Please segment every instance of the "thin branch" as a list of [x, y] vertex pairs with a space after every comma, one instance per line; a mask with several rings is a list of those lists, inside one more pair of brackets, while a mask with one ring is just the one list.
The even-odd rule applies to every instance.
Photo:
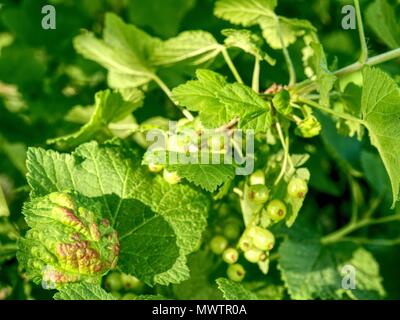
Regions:
[[354, 0], [354, 4], [355, 4], [357, 18], [358, 30], [360, 41], [361, 49], [361, 53], [358, 61], [362, 64], [366, 63], [368, 59], [368, 49], [365, 37], [364, 29], [359, 0]]
[[7, 202], [2, 188], [0, 184], [0, 217], [7, 216], [11, 215], [10, 214], [9, 208]]
[[[164, 92], [173, 103], [175, 105], [176, 105], [172, 98], [172, 93], [170, 89], [168, 87], [162, 80], [161, 78], [154, 74], [152, 77], [152, 78], [157, 84]], [[177, 106], [181, 111], [183, 114], [189, 121], [193, 121], [194, 119], [193, 115], [187, 110], [186, 109], [182, 109]]]
[[[400, 58], [400, 48], [395, 49], [376, 56], [370, 58], [363, 64], [358, 61], [350, 65], [338, 70], [334, 72], [334, 75], [340, 78], [352, 73], [356, 72], [362, 69], [366, 65], [372, 66], [387, 62], [395, 59]], [[292, 88], [296, 93], [305, 95], [317, 89], [316, 81], [308, 79], [295, 85]]]
[[257, 56], [255, 59], [255, 61], [253, 74], [252, 81], [252, 89], [257, 93], [259, 93], [259, 89], [260, 71], [260, 60]]
[[288, 162], [290, 164], [291, 168], [294, 168], [293, 164], [290, 157], [289, 150], [289, 142], [288, 137], [284, 138], [281, 126], [278, 121], [276, 125], [276, 126], [278, 133], [279, 138], [281, 142], [282, 146], [284, 150], [284, 158], [281, 170], [274, 184], [275, 185], [276, 185], [280, 182], [284, 175], [286, 171]]
[[400, 245], [400, 238], [390, 239], [372, 239], [361, 237], [345, 237], [339, 240], [342, 241], [346, 241], [355, 243], [360, 244], [368, 245], [383, 246], [391, 246]]
[[364, 121], [361, 119], [352, 116], [348, 114], [336, 111], [323, 106], [314, 101], [302, 97], [298, 97], [298, 101], [306, 104], [310, 106], [325, 112], [332, 114], [336, 116], [347, 120], [356, 122], [361, 124], [364, 125]]
[[361, 228], [369, 226], [378, 224], [382, 224], [396, 221], [400, 221], [400, 214], [390, 215], [385, 217], [373, 219], [365, 218], [357, 222], [347, 224], [347, 225], [340, 229], [332, 233], [325, 236], [321, 239], [321, 244], [327, 244], [336, 242], [340, 241], [349, 234]]
[[276, 20], [278, 28], [279, 39], [281, 44], [284, 57], [288, 68], [289, 76], [289, 86], [292, 86], [296, 84], [297, 80], [295, 69], [287, 47], [285, 45], [282, 35], [279, 18], [280, 17], [276, 16]]
[[230, 57], [228, 52], [226, 48], [223, 48], [221, 52], [222, 52], [224, 58], [228, 66], [235, 78], [237, 82], [241, 83], [242, 84], [244, 83], [237, 70], [233, 62]]

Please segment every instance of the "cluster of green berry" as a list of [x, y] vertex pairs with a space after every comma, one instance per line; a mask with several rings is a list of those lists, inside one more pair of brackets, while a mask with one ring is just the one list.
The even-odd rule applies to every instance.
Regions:
[[163, 165], [159, 164], [149, 164], [148, 167], [149, 171], [155, 173], [161, 173], [159, 172], [163, 171], [163, 177], [165, 181], [172, 185], [177, 184], [181, 181], [181, 177], [178, 176], [177, 172], [173, 171], [168, 171]]
[[[260, 170], [258, 170], [250, 176], [250, 185], [248, 195], [249, 199], [255, 203], [263, 206], [261, 213], [262, 226], [269, 226], [279, 222], [285, 218], [287, 213], [287, 206], [281, 199], [270, 199], [270, 192], [268, 188], [265, 184], [265, 178], [264, 173]], [[292, 177], [287, 186], [287, 197], [293, 198], [304, 199], [304, 198], [308, 191], [307, 183], [303, 179], [296, 177]]]
[[105, 279], [104, 285], [107, 290], [111, 291], [114, 296], [118, 299], [123, 300], [132, 300], [136, 299], [138, 295], [143, 294], [145, 289], [145, 284], [135, 277], [124, 273], [116, 272], [110, 272]]
[[[225, 231], [223, 235], [217, 235], [212, 238], [210, 245], [212, 252], [218, 255], [222, 255], [222, 260], [228, 264], [227, 274], [230, 279], [234, 281], [242, 281], [246, 273], [245, 269], [242, 264], [238, 263], [241, 250], [245, 259], [248, 263], [258, 264], [260, 268], [264, 273], [268, 272], [270, 252], [275, 247], [275, 235], [267, 228], [283, 220], [287, 214], [287, 206], [284, 201], [276, 198], [270, 199], [270, 191], [265, 182], [265, 176], [263, 171], [258, 170], [249, 177], [249, 187], [246, 193], [249, 202], [253, 203], [257, 211], [254, 217], [257, 217], [250, 222], [241, 236], [236, 246], [229, 246], [229, 240], [235, 240], [235, 238], [226, 239], [228, 235]], [[291, 198], [303, 199], [308, 191], [307, 183], [304, 180], [294, 176], [289, 181], [286, 188], [287, 200]], [[238, 239], [238, 233], [233, 235]]]
[[245, 276], [245, 269], [241, 264], [237, 263], [239, 259], [239, 253], [237, 249], [229, 246], [229, 242], [224, 236], [218, 235], [213, 237], [210, 243], [210, 247], [213, 253], [217, 255], [222, 255], [222, 260], [229, 265], [227, 270], [227, 274], [230, 279], [234, 281], [242, 281]]

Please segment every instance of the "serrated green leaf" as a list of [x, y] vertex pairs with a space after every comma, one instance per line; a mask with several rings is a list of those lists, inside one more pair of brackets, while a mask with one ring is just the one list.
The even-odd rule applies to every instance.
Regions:
[[66, 285], [59, 289], [59, 291], [54, 296], [54, 300], [117, 300], [113, 295], [107, 292], [98, 285], [85, 283], [79, 283], [75, 284], [70, 284]]
[[216, 2], [215, 11], [215, 15], [232, 23], [247, 26], [259, 25], [263, 32], [263, 36], [271, 47], [275, 49], [282, 49], [282, 47], [286, 47], [295, 42], [297, 38], [303, 36], [308, 32], [316, 30], [307, 20], [291, 19], [276, 15], [274, 11], [277, 4], [276, 0], [226, 0], [220, 0]]
[[392, 188], [393, 200], [393, 207], [399, 199], [400, 181], [400, 155], [398, 151], [400, 148], [400, 133], [398, 128], [400, 127], [400, 111], [399, 107], [400, 101], [400, 91], [396, 82], [383, 72], [375, 68], [366, 67], [363, 71], [363, 75], [364, 83], [362, 93], [361, 108], [362, 118], [364, 123], [368, 130], [371, 139], [371, 143], [377, 148], [390, 178]]
[[235, 24], [240, 24], [244, 26], [251, 26], [257, 23], [260, 18], [265, 17], [271, 17], [275, 16], [274, 10], [277, 4], [277, 0], [220, 0], [216, 2], [214, 13], [218, 17], [227, 20]]
[[396, 13], [394, 8], [385, 0], [376, 0], [370, 5], [369, 5], [366, 11], [366, 21], [368, 25], [374, 32], [379, 38], [379, 39], [389, 47], [393, 49], [400, 47], [400, 30], [399, 21], [396, 20]]
[[192, 164], [190, 165], [173, 165], [171, 170], [175, 170], [179, 176], [185, 178], [196, 185], [201, 187], [207, 191], [213, 192], [220, 186], [227, 181], [233, 179], [235, 175], [235, 168], [233, 165], [217, 164], [219, 165], [207, 164]]
[[[341, 244], [329, 246], [322, 245], [317, 238], [303, 239], [292, 239], [288, 238], [280, 247], [279, 252], [281, 258], [279, 262], [279, 268], [282, 274], [282, 278], [292, 299], [300, 300], [317, 299], [341, 299], [345, 293], [355, 299], [377, 299], [382, 298], [385, 294], [382, 284], [382, 279], [379, 274], [379, 267], [373, 256], [366, 249], [350, 244]], [[347, 264], [355, 269], [355, 279], [356, 289], [352, 290], [348, 289], [342, 287], [343, 276], [342, 271]]]
[[[165, 283], [181, 280], [186, 273], [182, 266], [184, 261], [184, 256], [193, 251], [197, 247], [206, 224], [208, 200], [202, 195], [188, 186], [182, 185], [171, 186], [160, 177], [156, 177], [151, 174], [141, 165], [139, 156], [128, 149], [118, 145], [110, 144], [101, 146], [93, 142], [79, 146], [71, 155], [58, 153], [41, 149], [30, 149], [28, 153], [28, 181], [32, 188], [32, 197], [43, 195], [53, 191], [73, 189], [89, 197], [98, 198], [106, 206], [111, 221], [122, 228], [129, 227], [134, 223], [145, 231], [154, 236], [154, 244], [147, 244], [152, 247], [151, 253], [139, 248], [140, 242], [128, 245], [125, 249], [121, 246], [121, 254], [126, 249], [126, 254], [141, 254], [145, 257], [153, 256], [156, 262], [163, 244], [158, 249], [157, 244], [165, 235], [161, 232], [151, 233], [152, 228], [146, 221], [150, 220], [159, 225], [158, 215], [144, 219], [145, 210], [130, 221], [126, 221], [132, 208], [131, 199], [137, 199], [168, 222], [176, 235], [180, 255], [174, 258], [174, 266], [164, 266], [164, 270], [160, 272], [163, 267], [156, 264], [150, 268], [145, 264], [133, 265], [129, 263], [130, 259], [120, 263], [129, 268], [129, 273], [134, 269], [144, 275], [148, 282], [152, 271], [156, 281], [160, 276], [160, 282]], [[173, 256], [174, 241], [169, 241], [169, 249], [163, 254]], [[136, 246], [133, 253], [130, 246]], [[123, 234], [128, 234], [128, 230], [124, 230]], [[141, 206], [136, 206], [139, 211]], [[156, 266], [158, 271], [154, 270]]]
[[176, 37], [167, 40], [155, 47], [150, 60], [150, 64], [154, 66], [166, 66], [178, 63], [184, 63], [197, 66], [215, 58], [221, 51], [223, 47], [220, 45], [210, 33], [199, 30], [197, 31], [185, 31], [181, 33]]
[[260, 19], [259, 23], [261, 28], [263, 32], [263, 36], [271, 47], [275, 49], [282, 49], [282, 47], [287, 47], [292, 44], [300, 37], [304, 36], [308, 32], [315, 31], [315, 29], [309, 21], [305, 20], [295, 19], [291, 19], [284, 17], [274, 16], [276, 17], [267, 18], [267, 17]]
[[262, 43], [263, 43], [262, 38], [248, 30], [224, 29], [221, 33], [227, 38], [223, 41], [227, 47], [237, 47], [261, 60], [266, 60], [270, 65], [275, 65], [276, 61], [261, 49]]
[[98, 133], [107, 128], [109, 124], [122, 120], [129, 115], [135, 110], [141, 106], [144, 98], [143, 92], [134, 88], [119, 91], [121, 92], [108, 90], [98, 92], [95, 97], [95, 108], [90, 120], [77, 132], [58, 138], [48, 140], [48, 144], [55, 144], [62, 149], [75, 147], [96, 137]]
[[[209, 192], [214, 192], [219, 186], [235, 177], [235, 165], [224, 163], [223, 155], [217, 154], [217, 155], [221, 162], [213, 165], [212, 160], [215, 155], [211, 153], [203, 154], [200, 152], [190, 152], [190, 159], [194, 161], [191, 163], [179, 163], [179, 159], [187, 159], [187, 154], [166, 150], [148, 150], [143, 157], [143, 164], [161, 164], [170, 172], [176, 172], [180, 178], [184, 178]], [[200, 163], [203, 156], [208, 158], [210, 161], [206, 164]], [[171, 158], [176, 159], [178, 163], [172, 163]]]
[[260, 300], [260, 298], [254, 293], [248, 290], [241, 284], [225, 278], [218, 278], [216, 281], [219, 289], [222, 291], [223, 295], [226, 300]]
[[214, 72], [206, 70], [197, 70], [197, 74], [198, 80], [189, 81], [185, 84], [179, 86], [173, 90], [173, 99], [179, 104], [186, 107], [192, 111], [198, 111], [203, 125], [209, 128], [216, 128], [225, 124], [234, 118], [238, 117], [243, 120], [248, 115], [258, 111], [266, 111], [253, 120], [247, 122], [245, 126], [241, 126], [239, 120], [239, 127], [246, 129], [253, 129], [257, 132], [264, 132], [269, 128], [271, 124], [270, 105], [260, 97], [250, 88], [244, 85], [237, 83], [231, 84], [227, 83], [224, 77]]
[[103, 32], [103, 40], [97, 39], [93, 33], [84, 33], [78, 36], [74, 40], [74, 45], [76, 50], [86, 58], [95, 61], [113, 73], [113, 85], [118, 83], [115, 79], [115, 75], [130, 77], [135, 79], [130, 86], [146, 83], [152, 79], [153, 71], [148, 61], [154, 47], [162, 43], [159, 39], [150, 37], [149, 35], [132, 25], [125, 24], [118, 16], [108, 13], [105, 18], [105, 28]]

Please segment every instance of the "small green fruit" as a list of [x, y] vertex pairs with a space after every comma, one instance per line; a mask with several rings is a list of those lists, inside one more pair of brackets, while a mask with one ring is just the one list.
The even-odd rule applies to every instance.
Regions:
[[250, 185], [265, 185], [265, 176], [263, 171], [261, 170], [256, 170], [250, 177]]
[[259, 184], [257, 185], [250, 186], [249, 191], [249, 198], [258, 204], [263, 204], [268, 201], [269, 195], [269, 189], [264, 185]]
[[264, 251], [268, 251], [272, 249], [275, 243], [275, 238], [273, 234], [268, 230], [260, 227], [253, 227], [251, 231], [254, 246], [260, 250]]
[[241, 282], [244, 278], [246, 273], [245, 270], [241, 264], [234, 264], [229, 266], [227, 270], [227, 275], [230, 280], [237, 282]]
[[250, 249], [244, 253], [244, 257], [247, 258], [245, 259], [251, 263], [256, 263], [260, 261], [263, 254], [263, 253], [261, 250], [257, 249]]
[[144, 283], [137, 278], [131, 275], [126, 274], [122, 273], [121, 275], [121, 279], [124, 287], [126, 290], [132, 290], [140, 292], [141, 291], [144, 289]]
[[239, 223], [238, 223], [234, 220], [232, 221], [228, 221], [226, 225], [223, 230], [224, 235], [227, 239], [232, 240], [237, 240], [240, 235], [241, 229]]
[[181, 179], [177, 174], [176, 172], [171, 172], [165, 169], [164, 169], [163, 173], [163, 177], [165, 181], [172, 185], [177, 184], [181, 181]]
[[163, 165], [159, 164], [152, 164], [152, 163], [148, 165], [148, 168], [150, 172], [157, 173], [161, 172], [163, 169]]
[[225, 217], [229, 215], [230, 213], [230, 209], [228, 205], [224, 203], [225, 204], [222, 204], [218, 210], [218, 215], [221, 217]]
[[288, 195], [294, 198], [300, 198], [300, 199], [304, 198], [308, 191], [308, 187], [306, 182], [302, 179], [298, 178], [292, 178], [289, 183], [287, 189]]
[[221, 236], [216, 236], [211, 239], [210, 246], [211, 250], [214, 254], [218, 255], [222, 254], [227, 247], [228, 245], [228, 243], [227, 239]]
[[226, 263], [231, 264], [233, 264], [237, 262], [239, 257], [239, 254], [237, 250], [233, 248], [227, 248], [223, 253], [223, 259]]
[[267, 215], [275, 222], [281, 221], [286, 216], [287, 210], [286, 205], [281, 201], [276, 199], [271, 201], [270, 201], [267, 206], [266, 211]]
[[245, 252], [251, 248], [252, 244], [252, 242], [250, 238], [245, 234], [246, 235], [243, 235], [239, 241], [239, 246], [242, 251]]
[[107, 276], [105, 282], [105, 287], [110, 291], [120, 291], [123, 287], [123, 283], [121, 278], [121, 274], [117, 272], [113, 272], [108, 275]]

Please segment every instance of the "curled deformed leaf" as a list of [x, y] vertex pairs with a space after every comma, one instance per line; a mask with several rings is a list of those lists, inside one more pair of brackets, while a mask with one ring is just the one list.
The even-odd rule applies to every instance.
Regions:
[[31, 228], [19, 242], [19, 250], [16, 256], [29, 275], [36, 283], [42, 281], [42, 285], [46, 288], [56, 288], [66, 283], [83, 282], [96, 283], [106, 273], [111, 269], [115, 268], [118, 260], [119, 252], [119, 241], [117, 233], [111, 226], [108, 220], [102, 218], [102, 208], [96, 201], [74, 193], [55, 192], [43, 197], [35, 199], [25, 205], [23, 210], [27, 223]]

